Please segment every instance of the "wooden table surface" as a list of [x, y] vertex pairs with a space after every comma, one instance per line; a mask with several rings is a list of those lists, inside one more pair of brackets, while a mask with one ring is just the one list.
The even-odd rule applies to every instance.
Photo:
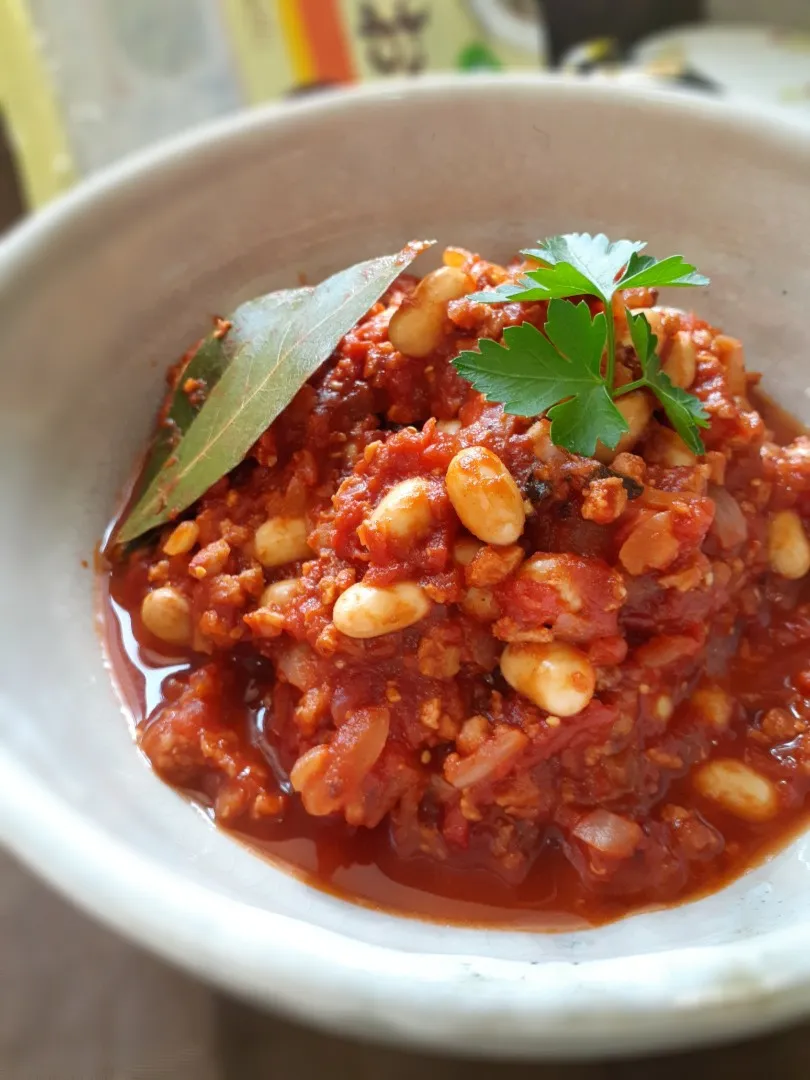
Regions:
[[372, 1046], [322, 1034], [256, 1011], [214, 992], [101, 929], [60, 900], [9, 859], [0, 854], [0, 1080], [315, 1080], [486, 1080], [652, 1080], [761, 1080], [773, 1071], [782, 1080], [806, 1080], [810, 1073], [810, 1025], [738, 1046], [652, 1060], [575, 1065], [507, 1065], [482, 1061], [464, 1062]]

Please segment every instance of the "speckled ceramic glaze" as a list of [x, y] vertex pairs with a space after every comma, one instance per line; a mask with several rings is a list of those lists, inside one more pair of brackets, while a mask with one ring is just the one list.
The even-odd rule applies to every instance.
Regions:
[[367, 90], [237, 117], [120, 166], [51, 207], [0, 244], [0, 508], [0, 836], [23, 860], [83, 907], [142, 944], [231, 991], [331, 1028], [361, 1035], [499, 1055], [572, 1057], [685, 1045], [760, 1029], [810, 1010], [810, 845], [805, 837], [719, 894], [680, 908], [641, 915], [597, 930], [553, 935], [442, 927], [361, 908], [313, 890], [239, 846], [151, 774], [133, 744], [101, 655], [92, 570], [85, 569], [150, 428], [167, 363], [203, 332], [208, 316], [262, 290], [311, 279], [421, 235], [503, 256], [537, 236], [579, 228], [648, 239], [654, 252], [683, 251], [714, 279], [711, 290], [692, 298], [701, 312], [745, 338], [750, 364], [766, 372], [766, 386], [779, 400], [809, 420], [807, 327], [810, 290], [810, 133], [779, 117], [745, 113], [708, 100], [531, 79], [487, 77]]

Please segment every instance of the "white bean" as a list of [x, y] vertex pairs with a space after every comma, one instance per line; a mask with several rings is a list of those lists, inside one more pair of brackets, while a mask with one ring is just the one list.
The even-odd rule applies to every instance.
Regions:
[[195, 545], [199, 536], [199, 526], [194, 521], [183, 521], [178, 524], [164, 543], [163, 548], [164, 553], [171, 556], [188, 553]]
[[402, 582], [387, 586], [368, 585], [361, 582], [351, 586], [337, 598], [333, 611], [333, 621], [336, 628], [349, 637], [360, 639], [373, 638], [404, 629], [416, 623], [426, 616], [431, 606], [427, 595], [419, 585], [411, 582]]
[[696, 455], [690, 451], [681, 437], [677, 432], [659, 425], [655, 425], [652, 436], [648, 441], [645, 450], [645, 457], [648, 463], [655, 464], [660, 464], [670, 468], [681, 466], [694, 466], [698, 460]]
[[298, 689], [305, 692], [318, 684], [320, 680], [316, 655], [307, 644], [300, 642], [290, 642], [285, 644], [276, 659], [276, 669], [277, 675]]
[[449, 498], [460, 520], [473, 535], [488, 544], [505, 545], [514, 543], [522, 534], [525, 523], [525, 511], [521, 494], [512, 476], [498, 456], [484, 447], [477, 446], [461, 450], [451, 461], [446, 474], [446, 482]]
[[653, 404], [650, 396], [645, 390], [637, 390], [622, 396], [616, 403], [619, 411], [627, 422], [629, 429], [621, 438], [615, 449], [614, 454], [625, 452], [635, 445], [643, 435], [653, 413]]
[[601, 462], [609, 464], [616, 455], [631, 450], [642, 437], [652, 416], [653, 410], [653, 404], [649, 394], [643, 390], [636, 390], [618, 398], [615, 403], [628, 425], [628, 431], [622, 435], [614, 449], [610, 450], [601, 443], [597, 444], [595, 456]]
[[702, 765], [694, 775], [694, 784], [700, 794], [718, 804], [729, 813], [752, 823], [759, 823], [772, 819], [779, 811], [778, 791], [769, 780], [738, 759], [717, 759]]
[[302, 517], [279, 517], [271, 517], [256, 530], [254, 546], [256, 557], [263, 566], [272, 568], [310, 557], [313, 553], [307, 542], [308, 530], [306, 520]]
[[432, 524], [432, 516], [430, 500], [430, 487], [427, 479], [415, 477], [399, 483], [389, 490], [374, 510], [369, 519], [369, 523], [396, 540], [418, 540], [429, 532]]
[[[659, 340], [659, 344], [662, 337], [662, 323], [665, 312], [665, 310], [652, 307], [644, 307], [633, 310], [632, 314], [636, 316], [643, 315], [649, 324], [652, 332]], [[617, 343], [626, 346], [633, 346], [632, 337], [629, 326], [629, 317], [628, 315], [626, 328], [621, 332]]]
[[583, 601], [573, 579], [570, 557], [565, 555], [539, 553], [534, 555], [521, 567], [519, 576], [553, 587], [560, 597], [568, 612], [575, 613], [581, 610]]
[[392, 316], [389, 325], [389, 339], [394, 348], [407, 355], [415, 357], [426, 357], [437, 348], [443, 340], [447, 305], [449, 301], [461, 298], [473, 290], [474, 284], [469, 276], [458, 267], [444, 266], [426, 275], [414, 292]]
[[503, 676], [513, 688], [550, 714], [561, 717], [572, 716], [582, 711], [592, 699], [595, 690], [596, 676], [593, 666], [586, 655], [572, 646], [559, 642], [546, 643], [509, 644], [502, 654], [500, 665]]
[[471, 260], [471, 253], [467, 250], [455, 247], [449, 247], [444, 249], [442, 256], [442, 260], [445, 266], [462, 267]]
[[281, 608], [287, 607], [302, 590], [302, 586], [300, 580], [296, 578], [287, 578], [272, 583], [266, 586], [262, 594], [260, 603], [262, 607], [274, 606]]
[[703, 687], [693, 693], [690, 700], [691, 705], [697, 712], [704, 722], [719, 731], [727, 729], [731, 721], [733, 713], [733, 700], [727, 692], [718, 687]]
[[768, 539], [769, 563], [774, 572], [787, 579], [796, 580], [805, 576], [810, 570], [810, 545], [801, 520], [797, 513], [791, 510], [787, 510], [774, 514], [769, 524]]
[[[674, 335], [666, 361], [662, 365], [662, 369], [676, 386], [683, 388], [691, 386], [695, 378], [697, 353], [691, 334], [687, 331], [679, 330]], [[677, 309], [667, 308], [642, 308], [634, 311], [634, 315], [644, 315], [657, 339], [656, 352], [660, 355], [664, 343], [668, 336], [664, 330], [664, 317], [680, 314]], [[620, 337], [620, 344], [628, 346], [633, 345], [629, 325]]]
[[190, 606], [188, 600], [171, 586], [163, 586], [152, 591], [144, 597], [141, 607], [141, 615], [144, 625], [149, 632], [162, 640], [175, 645], [189, 644], [192, 635]]
[[445, 305], [453, 300], [462, 298], [474, 289], [474, 282], [467, 273], [457, 267], [444, 266], [429, 273], [424, 277], [415, 290], [415, 296], [430, 303]]
[[672, 717], [674, 710], [674, 704], [672, 699], [669, 695], [661, 694], [656, 699], [652, 707], [651, 711], [654, 717], [665, 723]]
[[666, 361], [662, 365], [662, 371], [668, 376], [675, 386], [686, 389], [690, 387], [694, 381], [696, 373], [696, 367], [697, 351], [689, 331], [678, 331], [674, 337], [672, 346]]
[[454, 544], [453, 551], [453, 555], [455, 562], [462, 566], [466, 566], [470, 564], [478, 553], [484, 546], [480, 541], [471, 537], [462, 537]]
[[739, 340], [720, 333], [715, 338], [714, 345], [725, 368], [727, 385], [730, 393], [736, 396], [745, 396], [747, 389], [744, 352], [742, 344]]

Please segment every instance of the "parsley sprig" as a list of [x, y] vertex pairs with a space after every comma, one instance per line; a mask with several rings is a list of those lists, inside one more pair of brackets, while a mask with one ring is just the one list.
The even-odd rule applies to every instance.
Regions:
[[[709, 281], [679, 255], [659, 260], [641, 253], [647, 244], [625, 240], [611, 242], [602, 234], [594, 236], [584, 233], [553, 237], [521, 253], [541, 265], [524, 273], [519, 282], [474, 294], [470, 299], [488, 304], [518, 301], [549, 301], [544, 333], [528, 322], [505, 329], [502, 344], [481, 338], [477, 351], [464, 351], [453, 361], [458, 371], [491, 401], [502, 402], [506, 412], [528, 416], [546, 413], [551, 421], [551, 438], [556, 444], [578, 454], [592, 456], [599, 442], [612, 449], [629, 427], [614, 401], [632, 390], [646, 388], [657, 396], [669, 421], [693, 453], [705, 452], [697, 429], [708, 427], [708, 417], [697, 398], [674, 385], [662, 369], [655, 351], [657, 340], [643, 314], [626, 313], [642, 376], [626, 386], [614, 387], [616, 345], [612, 300], [617, 291], [638, 287], [684, 287], [708, 285]], [[592, 315], [587, 302], [571, 303], [572, 297], [594, 297], [603, 303], [605, 311]]]
[[628, 309], [627, 317], [633, 343], [642, 372], [642, 377], [614, 391], [614, 399], [638, 388], [648, 388], [657, 396], [669, 421], [690, 450], [696, 454], [703, 454], [706, 450], [696, 429], [709, 427], [708, 415], [697, 397], [674, 385], [667, 375], [661, 370], [661, 361], [655, 351], [657, 339], [651, 330], [649, 322], [643, 314], [634, 314]]

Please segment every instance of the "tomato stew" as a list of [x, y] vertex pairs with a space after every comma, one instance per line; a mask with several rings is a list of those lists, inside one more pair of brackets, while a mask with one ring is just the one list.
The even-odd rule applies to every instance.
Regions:
[[471, 389], [449, 362], [459, 351], [524, 320], [543, 325], [546, 305], [511, 303], [498, 308], [472, 302], [465, 294], [506, 281], [515, 271], [448, 248], [441, 314], [419, 322], [415, 279], [405, 276], [353, 330], [236, 469], [158, 536], [111, 559], [104, 569], [104, 607], [114, 672], [137, 723], [137, 741], [160, 777], [198, 799], [220, 824], [319, 885], [358, 901], [443, 920], [549, 927], [592, 924], [715, 889], [762, 857], [801, 824], [810, 778], [810, 596], [805, 585], [810, 563], [810, 437], [770, 427], [753, 395], [758, 377], [745, 372], [741, 344], [692, 315], [658, 306], [650, 290], [627, 292], [615, 306], [619, 383], [637, 378], [624, 307], [644, 309], [657, 333], [663, 370], [701, 399], [712, 420], [700, 459], [687, 449], [643, 389], [620, 398], [630, 429], [617, 450], [582, 459], [552, 445], [547, 420], [511, 417]]

